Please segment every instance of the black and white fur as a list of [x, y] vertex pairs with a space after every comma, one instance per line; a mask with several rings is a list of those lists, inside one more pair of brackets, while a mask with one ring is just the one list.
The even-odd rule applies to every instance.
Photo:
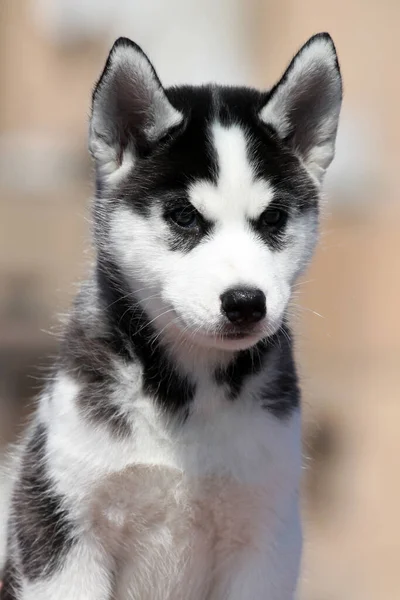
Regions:
[[[302, 543], [299, 509], [299, 485], [301, 465], [299, 392], [286, 311], [295, 280], [310, 260], [317, 238], [320, 187], [333, 154], [341, 100], [341, 79], [334, 45], [328, 34], [319, 34], [311, 39], [294, 58], [280, 81], [269, 91], [213, 85], [164, 89], [147, 57], [138, 46], [126, 39], [117, 40], [94, 92], [90, 130], [90, 149], [96, 164], [96, 193], [93, 209], [96, 262], [90, 279], [81, 289], [66, 328], [56, 372], [40, 400], [36, 415], [21, 448], [12, 501], [3, 600], [292, 600], [297, 584]], [[256, 292], [267, 302], [251, 323], [223, 310], [221, 296], [231, 288]]]

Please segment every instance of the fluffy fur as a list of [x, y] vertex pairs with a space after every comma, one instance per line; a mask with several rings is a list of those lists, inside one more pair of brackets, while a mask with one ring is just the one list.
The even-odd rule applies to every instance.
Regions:
[[298, 495], [301, 465], [299, 391], [286, 312], [294, 282], [309, 262], [317, 239], [319, 193], [324, 172], [332, 158], [341, 98], [341, 79], [333, 43], [327, 33], [313, 37], [300, 51], [271, 92], [217, 86], [164, 88], [149, 61], [140, 48], [125, 38], [116, 41], [93, 95], [89, 145], [96, 163], [97, 178], [93, 214], [96, 263], [91, 276], [79, 293], [66, 329], [55, 374], [42, 395], [36, 415], [21, 446], [9, 520], [8, 555], [2, 600], [238, 600], [250, 599], [293, 600], [302, 548]]

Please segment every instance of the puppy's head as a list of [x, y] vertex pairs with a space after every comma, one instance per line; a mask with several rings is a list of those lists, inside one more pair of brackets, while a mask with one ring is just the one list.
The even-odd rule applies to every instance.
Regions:
[[99, 256], [107, 256], [117, 265], [136, 300], [140, 302], [157, 328], [173, 336], [190, 337], [193, 343], [230, 349], [245, 348], [276, 332], [282, 322], [294, 282], [309, 261], [317, 239], [319, 193], [324, 174], [332, 159], [342, 95], [340, 74], [334, 45], [328, 34], [312, 37], [293, 59], [280, 81], [267, 93], [251, 89], [217, 86], [164, 88], [148, 58], [136, 44], [124, 38], [114, 44], [102, 75], [94, 91], [90, 133], [90, 150], [96, 161], [97, 195], [95, 206], [95, 233]]

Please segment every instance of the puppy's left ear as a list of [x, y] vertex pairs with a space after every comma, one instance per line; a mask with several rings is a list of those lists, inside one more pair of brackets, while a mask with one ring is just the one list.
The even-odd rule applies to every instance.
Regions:
[[281, 139], [290, 144], [313, 176], [320, 182], [333, 157], [342, 97], [342, 81], [334, 44], [328, 33], [322, 33], [314, 36], [304, 45], [293, 59], [280, 81], [272, 89], [268, 99], [260, 113], [261, 120], [275, 129]]
[[164, 135], [183, 122], [183, 115], [171, 104], [152, 64], [139, 46], [127, 38], [119, 38], [113, 45], [101, 77], [96, 86], [93, 94], [89, 136], [89, 149], [96, 162], [99, 176], [108, 179], [116, 172], [125, 166], [128, 168], [133, 165], [137, 155], [155, 146]]

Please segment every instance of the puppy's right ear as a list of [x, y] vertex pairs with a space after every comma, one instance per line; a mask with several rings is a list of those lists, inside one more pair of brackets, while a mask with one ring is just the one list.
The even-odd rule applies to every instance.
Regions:
[[163, 87], [150, 61], [138, 45], [126, 38], [119, 38], [114, 44], [108, 57], [105, 67], [93, 93], [89, 135], [89, 149], [95, 160], [100, 176], [109, 177], [123, 167], [133, 165], [137, 153], [142, 148], [149, 148], [170, 130], [182, 122], [184, 116], [170, 104]]
[[329, 34], [322, 33], [314, 36], [302, 47], [292, 61], [281, 79], [270, 92], [269, 98], [260, 113], [261, 120], [275, 129], [280, 138], [292, 148], [301, 159], [308, 170], [315, 177], [315, 181], [321, 183], [325, 173], [334, 156], [335, 143], [342, 98], [342, 81], [334, 44]]

